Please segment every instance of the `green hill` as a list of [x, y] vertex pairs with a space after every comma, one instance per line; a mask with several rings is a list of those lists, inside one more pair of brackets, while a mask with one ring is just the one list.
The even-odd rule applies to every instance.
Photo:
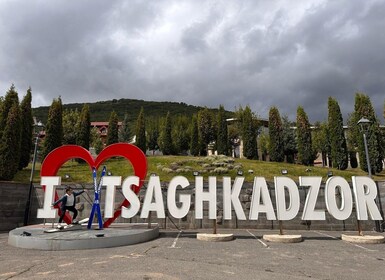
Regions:
[[[165, 117], [168, 111], [174, 116], [182, 115], [190, 117], [204, 107], [189, 105], [185, 103], [171, 102], [160, 102], [131, 99], [114, 99], [109, 101], [101, 101], [93, 103], [88, 103], [90, 108], [91, 121], [108, 121], [111, 113], [114, 109], [118, 116], [121, 122], [124, 118], [125, 113], [127, 113], [130, 122], [136, 121], [141, 108], [143, 106], [146, 118], [156, 118]], [[33, 114], [36, 118], [46, 124], [48, 114], [49, 106], [43, 106], [41, 107], [33, 108]], [[84, 103], [74, 103], [70, 104], [63, 104], [63, 109], [77, 109], [80, 111]], [[234, 114], [231, 112], [227, 112], [228, 117], [230, 117]], [[216, 113], [218, 109], [209, 109]]]

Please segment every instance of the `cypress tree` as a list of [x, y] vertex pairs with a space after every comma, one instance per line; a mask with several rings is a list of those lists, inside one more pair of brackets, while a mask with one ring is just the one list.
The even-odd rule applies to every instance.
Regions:
[[281, 119], [279, 111], [276, 107], [271, 107], [269, 113], [269, 135], [270, 141], [269, 150], [270, 160], [274, 162], [283, 162], [284, 160], [284, 154], [283, 135], [283, 131]]
[[363, 171], [368, 171], [363, 136], [363, 134], [358, 124], [357, 124], [360, 119], [364, 117], [368, 119], [371, 123], [366, 134], [372, 175], [382, 170], [382, 162], [384, 155], [382, 134], [379, 127], [379, 122], [376, 116], [370, 100], [369, 96], [361, 93], [356, 93], [354, 111], [349, 120], [349, 145], [358, 149], [359, 155], [360, 166]]
[[60, 96], [58, 99], [54, 99], [49, 109], [47, 122], [45, 132], [45, 138], [43, 144], [42, 154], [42, 158], [44, 158], [53, 150], [58, 147], [62, 145], [63, 136], [62, 117], [62, 102]]
[[164, 121], [164, 125], [162, 127], [162, 132], [161, 130], [162, 138], [162, 143], [161, 148], [164, 155], [169, 155], [173, 154], [173, 150], [172, 131], [172, 126], [171, 122], [170, 113], [168, 112]]
[[23, 99], [20, 105], [21, 117], [21, 132], [20, 159], [18, 168], [20, 170], [28, 166], [30, 159], [31, 152], [32, 148], [33, 136], [32, 134], [33, 130], [33, 119], [31, 105], [32, 97], [31, 88], [29, 88], [26, 95]]
[[107, 145], [112, 145], [110, 144], [118, 143], [119, 140], [118, 135], [118, 117], [115, 111], [112, 111], [110, 115], [108, 128], [107, 137], [107, 142], [106, 140]]
[[174, 145], [174, 153], [177, 154], [186, 154], [189, 149], [190, 135], [189, 136], [188, 123], [188, 118], [184, 116], [179, 116], [173, 121], [172, 130], [172, 137]]
[[100, 136], [99, 131], [96, 127], [94, 127], [90, 130], [91, 146], [95, 149], [95, 153], [98, 154], [103, 150], [104, 146]]
[[199, 144], [198, 127], [197, 118], [195, 115], [192, 117], [191, 128], [191, 134], [190, 147], [190, 151], [191, 155], [196, 156], [200, 155], [199, 154]]
[[88, 150], [89, 150], [90, 144], [90, 125], [91, 127], [90, 117], [89, 106], [85, 103], [80, 114], [80, 119], [78, 124], [77, 139], [77, 145], [79, 145], [83, 147]]
[[129, 143], [131, 140], [131, 132], [130, 127], [128, 114], [126, 113], [123, 120], [121, 129], [119, 131], [119, 140], [120, 142], [124, 142]]
[[329, 137], [330, 141], [331, 155], [333, 166], [341, 170], [345, 170], [348, 166], [348, 152], [347, 147], [346, 140], [343, 128], [343, 120], [339, 105], [337, 101], [331, 97], [329, 97], [328, 102], [328, 127]]
[[289, 120], [287, 116], [282, 117], [283, 136], [284, 154], [286, 158], [286, 162], [290, 163], [294, 163], [294, 156], [297, 152], [297, 146], [295, 134], [294, 130], [292, 129], [292, 125]]
[[229, 146], [228, 133], [227, 124], [225, 116], [225, 111], [223, 105], [220, 105], [218, 112], [217, 119], [217, 131], [218, 131], [217, 135], [217, 139], [216, 143], [217, 147], [217, 153], [221, 155], [229, 155]]
[[20, 158], [20, 137], [21, 133], [20, 114], [19, 103], [15, 102], [9, 111], [4, 131], [3, 132], [0, 145], [0, 180], [12, 180], [14, 176], [17, 172]]
[[159, 126], [157, 121], [153, 120], [153, 121], [149, 123], [148, 130], [147, 129], [148, 134], [148, 138], [147, 141], [149, 150], [152, 150], [154, 155], [154, 153], [157, 149], [158, 151], [159, 146], [158, 142], [159, 138]]
[[242, 110], [242, 129], [243, 151], [243, 155], [248, 159], [257, 159], [258, 157], [257, 142], [257, 127], [256, 122], [254, 118], [254, 116], [249, 106], [246, 106], [244, 110]]
[[215, 139], [214, 136], [214, 131], [212, 121], [212, 117], [208, 109], [209, 108], [203, 108], [205, 109], [199, 111], [198, 114], [198, 128], [200, 147], [200, 154], [203, 155], [207, 155], [208, 151], [208, 146], [211, 141]]
[[314, 164], [314, 155], [312, 146], [312, 142], [310, 126], [307, 115], [304, 110], [300, 105], [297, 110], [297, 131], [298, 153], [298, 159], [301, 164], [309, 166]]
[[328, 131], [328, 124], [326, 123], [321, 123], [317, 122], [316, 124], [315, 122], [315, 128], [313, 131], [312, 137], [312, 141], [313, 147], [315, 151], [321, 153], [322, 157], [322, 162], [323, 166], [328, 166], [327, 157], [330, 153], [330, 139]]
[[9, 90], [8, 90], [2, 103], [2, 105], [0, 117], [0, 139], [1, 139], [3, 131], [5, 130], [5, 128], [7, 121], [8, 115], [12, 107], [16, 102], [19, 106], [19, 101], [18, 94], [16, 90], [14, 85], [12, 84]]
[[80, 115], [77, 109], [73, 110], [71, 109], [67, 109], [63, 111], [62, 123], [63, 129], [63, 144], [71, 145], [75, 145], [77, 142], [77, 135], [79, 123]]
[[145, 120], [144, 111], [143, 107], [142, 107], [139, 114], [136, 125], [136, 146], [140, 148], [145, 154], [146, 152], [146, 135]]

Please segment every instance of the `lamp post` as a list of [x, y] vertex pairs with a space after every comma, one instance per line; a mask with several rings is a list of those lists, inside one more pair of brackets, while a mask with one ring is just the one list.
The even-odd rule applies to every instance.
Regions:
[[37, 157], [38, 144], [40, 133], [44, 127], [44, 125], [39, 121], [38, 123], [34, 125], [35, 129], [35, 133], [36, 135], [34, 151], [33, 158], [32, 167], [31, 171], [29, 189], [28, 198], [26, 204], [24, 216], [24, 226], [28, 225], [30, 209], [32, 192], [33, 186], [33, 179]]
[[[371, 179], [372, 177], [372, 173], [369, 155], [367, 140], [367, 133], [369, 132], [369, 128], [371, 123], [371, 121], [363, 117], [359, 120], [357, 124], [360, 126], [361, 131], [363, 134], [365, 152], [368, 171], [368, 174]], [[382, 207], [380, 197], [379, 189], [377, 184], [376, 183], [377, 189], [377, 205], [378, 205], [380, 209], [381, 215], [383, 218]], [[375, 222], [376, 231], [379, 232], [383, 232], [383, 230], [379, 221], [377, 219]], [[360, 224], [359, 226], [359, 231], [360, 229]], [[358, 223], [359, 225], [359, 220]]]

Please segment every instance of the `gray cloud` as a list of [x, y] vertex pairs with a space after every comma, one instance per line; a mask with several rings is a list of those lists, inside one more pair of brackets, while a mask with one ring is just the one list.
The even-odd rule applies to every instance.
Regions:
[[336, 1], [325, 0], [305, 1], [178, 1], [174, 0], [152, 1], [24, 1], [0, 1], [0, 94], [4, 94], [13, 82], [21, 94], [29, 85], [33, 88], [34, 106], [49, 105], [54, 97], [61, 95], [64, 103], [95, 101], [116, 98], [136, 98], [148, 100], [167, 100], [214, 107], [224, 104], [226, 108], [231, 110], [240, 105], [250, 105], [259, 116], [267, 117], [270, 106], [277, 106], [282, 115], [286, 114], [294, 121], [298, 105], [305, 107], [311, 121], [327, 119], [327, 97], [332, 96], [338, 100], [345, 118], [353, 109], [355, 91], [364, 92], [369, 95], [381, 121], [384, 103], [385, 73], [385, 37], [383, 36], [385, 0], [353, 1], [346, 0]]

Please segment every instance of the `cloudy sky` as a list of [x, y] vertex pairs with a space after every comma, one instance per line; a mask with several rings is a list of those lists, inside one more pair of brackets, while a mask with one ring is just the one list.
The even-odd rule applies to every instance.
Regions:
[[282, 115], [287, 115], [294, 121], [298, 105], [303, 106], [311, 121], [327, 119], [327, 97], [332, 96], [337, 99], [345, 118], [353, 110], [355, 92], [363, 92], [369, 95], [382, 124], [385, 93], [385, 0], [367, 0], [363, 1], [341, 0], [336, 1], [316, 0], [277, 1], [263, 0], [183, 1], [177, 0], [129, 1], [83, 0], [0, 0], [0, 94], [4, 95], [13, 82], [21, 97], [31, 85], [33, 92], [33, 106], [50, 105], [54, 97], [62, 96], [63, 103], [86, 102], [124, 98], [184, 102], [189, 104], [217, 107], [222, 103], [226, 109], [233, 110], [240, 105], [249, 105], [260, 117], [267, 117], [270, 106], [277, 106]]

